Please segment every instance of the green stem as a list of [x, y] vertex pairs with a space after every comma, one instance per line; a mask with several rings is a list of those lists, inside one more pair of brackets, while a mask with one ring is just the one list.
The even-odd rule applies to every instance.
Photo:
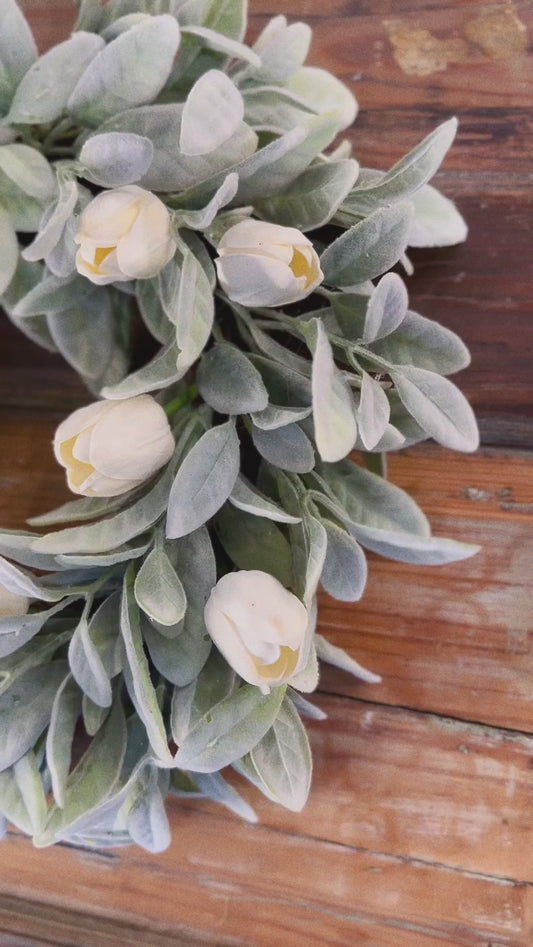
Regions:
[[198, 396], [198, 389], [196, 385], [192, 385], [165, 405], [163, 405], [163, 409], [168, 417], [170, 417], [187, 404], [193, 401]]

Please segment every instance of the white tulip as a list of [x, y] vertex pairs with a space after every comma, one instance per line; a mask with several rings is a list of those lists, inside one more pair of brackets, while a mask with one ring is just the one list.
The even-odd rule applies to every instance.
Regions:
[[66, 468], [68, 485], [73, 492], [87, 496], [115, 496], [135, 488], [156, 473], [172, 456], [175, 444], [164, 409], [149, 395], [141, 395], [120, 401], [98, 401], [75, 411], [59, 425], [54, 438], [54, 453], [59, 463]]
[[30, 599], [26, 597], [12, 592], [0, 583], [0, 618], [15, 617], [21, 616], [27, 613], [30, 603]]
[[155, 276], [175, 253], [176, 245], [170, 234], [170, 218], [168, 210], [161, 200], [152, 193], [135, 185], [129, 185], [103, 191], [89, 203], [80, 216], [78, 231], [75, 238], [80, 247], [76, 255], [76, 266], [78, 271], [94, 283], [101, 285], [108, 283]]
[[268, 694], [272, 686], [277, 686], [289, 680], [302, 669], [307, 657], [306, 646], [309, 615], [303, 603], [270, 574], [256, 570], [231, 572], [221, 578], [211, 592], [204, 610], [206, 626], [212, 639], [231, 667], [245, 680], [259, 687], [263, 693]]
[[226, 231], [219, 243], [216, 264], [220, 284], [230, 299], [245, 306], [278, 306], [291, 303], [304, 298], [314, 291], [323, 279], [318, 256], [310, 240], [296, 229], [249, 218], [238, 223]]

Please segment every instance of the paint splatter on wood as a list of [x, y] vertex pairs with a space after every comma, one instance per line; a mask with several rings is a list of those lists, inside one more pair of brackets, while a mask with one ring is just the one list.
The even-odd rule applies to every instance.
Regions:
[[474, 61], [480, 57], [495, 60], [513, 59], [526, 53], [528, 40], [526, 27], [519, 18], [513, 3], [483, 5], [475, 17], [465, 20], [460, 35], [456, 28], [450, 36], [438, 36], [419, 23], [394, 18], [384, 21], [395, 60], [405, 74], [417, 76], [426, 76], [446, 69], [449, 65]]

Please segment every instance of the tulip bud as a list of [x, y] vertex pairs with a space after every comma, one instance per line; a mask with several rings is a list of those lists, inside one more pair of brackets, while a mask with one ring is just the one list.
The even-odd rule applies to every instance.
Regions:
[[24, 596], [12, 592], [0, 583], [0, 618], [15, 617], [21, 616], [26, 614], [29, 607], [30, 599]]
[[99, 401], [77, 410], [60, 424], [54, 437], [54, 453], [59, 463], [66, 468], [68, 485], [73, 492], [88, 496], [115, 496], [135, 488], [156, 473], [172, 456], [175, 444], [164, 409], [149, 395], [141, 395], [120, 401]]
[[152, 193], [135, 185], [128, 185], [119, 188], [103, 191], [89, 203], [80, 216], [78, 231], [75, 238], [80, 247], [76, 255], [76, 266], [78, 271], [94, 283], [101, 285], [138, 278], [144, 279], [155, 276], [174, 254], [176, 245], [170, 234], [170, 218], [168, 210], [161, 200]]
[[259, 687], [267, 695], [271, 688], [290, 680], [302, 667], [306, 659], [305, 647], [309, 618], [306, 608], [300, 600], [271, 575], [257, 570], [231, 572], [221, 578], [211, 592], [204, 610], [206, 626], [212, 639], [231, 667], [245, 680]]
[[309, 239], [296, 229], [248, 218], [231, 227], [223, 236], [218, 246], [219, 257], [215, 260], [220, 284], [231, 300], [246, 306], [278, 306], [291, 303], [306, 297], [320, 284], [323, 278], [318, 256]]

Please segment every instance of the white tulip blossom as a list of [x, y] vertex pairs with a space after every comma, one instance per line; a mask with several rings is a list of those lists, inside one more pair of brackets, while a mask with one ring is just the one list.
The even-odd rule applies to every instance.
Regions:
[[54, 438], [54, 453], [59, 463], [66, 468], [68, 486], [73, 492], [87, 496], [115, 496], [133, 489], [155, 474], [172, 456], [175, 444], [166, 415], [162, 407], [148, 394], [119, 401], [97, 401], [75, 411], [59, 425]]
[[225, 232], [218, 246], [219, 257], [215, 261], [220, 284], [230, 299], [242, 305], [256, 307], [260, 306], [273, 307], [291, 303], [304, 298], [314, 291], [323, 279], [318, 256], [310, 240], [297, 229], [249, 218], [236, 224]]
[[230, 572], [221, 578], [211, 592], [204, 610], [206, 626], [213, 641], [232, 668], [246, 681], [259, 687], [267, 695], [271, 688], [288, 681], [301, 670], [306, 658], [306, 645], [309, 616], [303, 603], [270, 574], [256, 570]]
[[26, 614], [30, 603], [30, 599], [26, 597], [15, 593], [6, 588], [4, 585], [0, 584], [0, 619], [10, 617], [18, 617]]
[[161, 200], [152, 193], [136, 185], [129, 185], [103, 191], [90, 202], [80, 215], [78, 230], [75, 239], [80, 246], [76, 256], [76, 269], [94, 283], [102, 285], [114, 282], [154, 277], [175, 253], [176, 245], [171, 235], [169, 211]]

